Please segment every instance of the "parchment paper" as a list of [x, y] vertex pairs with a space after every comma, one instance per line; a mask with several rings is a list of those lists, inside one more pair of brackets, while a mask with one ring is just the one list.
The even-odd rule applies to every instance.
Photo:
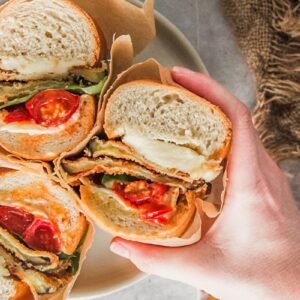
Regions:
[[106, 43], [108, 54], [113, 42], [114, 37], [118, 37], [122, 35], [130, 35], [133, 42], [135, 55], [136, 54], [143, 50], [156, 35], [154, 13], [154, 0], [146, 0], [142, 8], [137, 7], [125, 0], [71, 0], [76, 4], [86, 11], [93, 19], [98, 29], [98, 31], [103, 33]]

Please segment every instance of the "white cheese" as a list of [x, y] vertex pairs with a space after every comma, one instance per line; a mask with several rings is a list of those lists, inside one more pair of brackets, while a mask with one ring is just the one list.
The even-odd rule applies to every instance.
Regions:
[[51, 58], [53, 59], [45, 58], [40, 58], [37, 60], [31, 60], [22, 56], [12, 57], [2, 57], [0, 61], [0, 69], [5, 70], [14, 70], [21, 74], [28, 75], [37, 73], [38, 74], [48, 73], [57, 74], [66, 74], [71, 67], [85, 65], [85, 61], [75, 58], [71, 60], [67, 61], [62, 61], [59, 59]]
[[[192, 179], [196, 180], [202, 178], [205, 180], [210, 181], [216, 177], [220, 172], [211, 166], [213, 165], [218, 166], [219, 162], [210, 160], [210, 161], [204, 156], [199, 154], [195, 151], [187, 147], [173, 144], [156, 140], [153, 140], [135, 135], [130, 134], [123, 136], [122, 141], [133, 149], [147, 160], [165, 168], [175, 169], [181, 171], [190, 175]], [[208, 161], [210, 166], [208, 168]]]

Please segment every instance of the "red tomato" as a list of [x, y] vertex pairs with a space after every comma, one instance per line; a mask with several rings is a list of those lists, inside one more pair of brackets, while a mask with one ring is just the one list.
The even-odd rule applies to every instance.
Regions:
[[138, 206], [158, 200], [169, 190], [168, 186], [162, 184], [154, 183], [149, 184], [145, 181], [134, 181], [127, 183], [123, 184], [115, 182], [113, 186], [113, 190], [120, 196], [134, 205]]
[[71, 118], [74, 112], [78, 109], [80, 101], [80, 96], [69, 92], [64, 90], [49, 89], [44, 91], [40, 92], [31, 98], [25, 105], [30, 114], [35, 121], [37, 123], [45, 127], [58, 126], [64, 123]]
[[167, 224], [173, 215], [174, 211], [172, 207], [167, 206], [165, 203], [166, 200], [162, 198], [167, 191], [168, 193], [169, 187], [163, 184], [155, 183], [148, 183], [145, 181], [140, 180], [127, 183], [123, 183], [115, 182], [113, 185], [113, 189], [116, 194], [129, 203], [140, 210], [140, 217], [144, 222], [148, 222], [163, 225]]
[[173, 215], [173, 209], [170, 207], [164, 207], [158, 208], [157, 206], [157, 210], [148, 211], [141, 215], [141, 219], [149, 222], [159, 224], [167, 224]]
[[7, 206], [0, 206], [0, 226], [1, 226], [9, 231], [10, 233], [18, 235], [21, 237], [27, 228], [32, 224], [34, 220], [34, 216], [30, 213], [28, 213], [20, 209]]
[[4, 119], [4, 122], [9, 123], [15, 122], [26, 121], [32, 120], [32, 118], [28, 111], [22, 106], [20, 106], [7, 114]]
[[33, 249], [38, 250], [44, 251], [48, 251], [54, 253], [60, 252], [60, 244], [58, 239], [55, 235], [55, 231], [51, 223], [47, 221], [39, 219], [37, 219], [30, 225], [32, 226], [28, 227], [23, 236], [23, 239], [26, 244]]

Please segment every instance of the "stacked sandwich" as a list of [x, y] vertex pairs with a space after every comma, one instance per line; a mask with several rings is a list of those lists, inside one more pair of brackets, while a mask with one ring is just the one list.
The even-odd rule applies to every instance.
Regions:
[[[162, 69], [157, 62], [150, 60], [143, 63], [133, 66], [119, 77], [105, 97], [105, 107], [103, 111], [103, 134], [91, 140], [82, 157], [63, 159], [58, 171], [70, 185], [80, 186], [80, 190], [82, 207], [98, 225], [115, 235], [134, 240], [165, 244], [173, 238], [181, 238], [189, 228], [198, 214], [198, 202], [203, 199], [210, 189], [210, 182], [217, 178], [222, 171], [222, 163], [228, 154], [231, 138], [231, 123], [218, 107], [170, 82], [164, 80]], [[181, 244], [187, 244], [196, 241], [192, 240], [183, 240]]]

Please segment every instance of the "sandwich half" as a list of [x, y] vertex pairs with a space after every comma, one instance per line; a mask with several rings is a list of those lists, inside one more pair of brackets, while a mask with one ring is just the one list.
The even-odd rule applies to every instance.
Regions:
[[192, 221], [197, 211], [197, 202], [210, 192], [210, 183], [222, 172], [222, 164], [229, 151], [231, 139], [231, 123], [221, 110], [204, 99], [182, 88], [159, 83], [151, 80], [138, 80], [121, 84], [109, 94], [104, 113], [104, 134], [91, 140], [84, 156], [76, 159], [63, 159], [62, 164], [63, 176], [70, 185], [80, 185], [81, 201], [83, 209], [99, 226], [114, 234], [128, 239], [142, 241], [173, 238], [182, 236]]
[[106, 79], [106, 65], [101, 66], [100, 59], [105, 51], [105, 44], [102, 34], [88, 14], [69, 0], [11, 0], [0, 7], [0, 37], [6, 43], [1, 43], [0, 48], [0, 145], [8, 151], [12, 153], [27, 159], [52, 160], [61, 153], [72, 149], [84, 140], [95, 124], [99, 96]]
[[0, 164], [0, 279], [3, 299], [49, 299], [64, 299], [73, 284], [91, 241], [92, 228], [85, 217], [77, 207], [77, 196], [72, 191], [62, 188], [59, 183], [47, 174], [40, 165], [32, 164], [26, 164], [1, 158]]

